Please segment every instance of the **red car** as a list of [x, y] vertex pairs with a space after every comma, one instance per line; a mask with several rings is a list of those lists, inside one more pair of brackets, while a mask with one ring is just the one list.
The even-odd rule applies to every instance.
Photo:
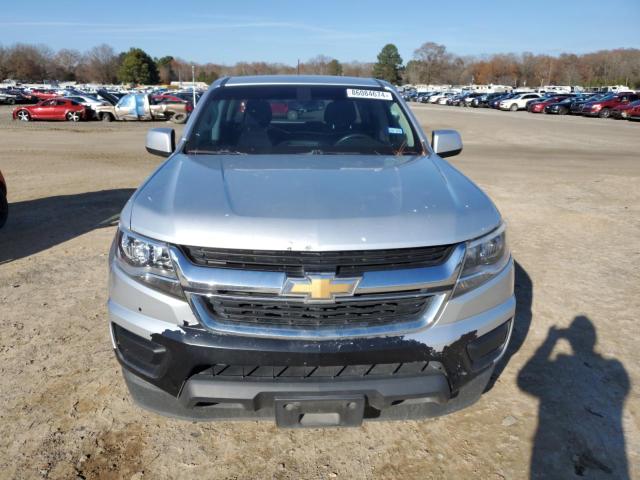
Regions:
[[36, 98], [41, 101], [44, 100], [53, 99], [51, 98], [55, 98], [59, 95], [53, 90], [32, 90], [31, 92], [31, 96]]
[[558, 96], [548, 97], [531, 103], [527, 106], [527, 110], [531, 113], [545, 113], [545, 107], [550, 104], [559, 102], [572, 95], [556, 95]]
[[275, 101], [270, 103], [270, 105], [272, 113], [274, 116], [286, 116], [289, 111], [289, 106], [288, 104], [284, 102]]
[[626, 109], [626, 114], [625, 118], [629, 120], [640, 120], [640, 102], [634, 102], [633, 106], [627, 110]]
[[583, 104], [581, 110], [581, 114], [585, 116], [590, 116], [604, 118], [609, 118], [611, 114], [612, 109], [621, 105], [630, 103], [640, 98], [638, 94], [631, 92], [623, 92], [621, 93], [608, 95], [599, 100]]
[[56, 99], [46, 100], [30, 106], [22, 106], [18, 107], [13, 110], [13, 120], [18, 119], [22, 121], [39, 120], [65, 120], [77, 122], [85, 118], [87, 114], [85, 107], [71, 100], [64, 98], [54, 98]]
[[3, 176], [0, 171], [0, 228], [5, 224], [8, 216], [7, 188], [6, 183]]
[[619, 105], [615, 107], [611, 110], [611, 118], [620, 119], [624, 119], [629, 118], [630, 112], [640, 106], [640, 100], [636, 100], [636, 101], [628, 103], [624, 103]]
[[185, 102], [185, 99], [179, 97], [171, 94], [168, 94], [164, 93], [166, 94], [153, 95], [152, 98], [157, 101], [168, 101], [181, 103]]

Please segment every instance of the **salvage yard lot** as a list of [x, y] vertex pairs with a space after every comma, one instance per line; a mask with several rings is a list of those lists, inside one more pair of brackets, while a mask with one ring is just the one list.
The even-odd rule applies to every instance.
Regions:
[[278, 431], [272, 422], [189, 423], [156, 416], [132, 406], [110, 344], [106, 311], [107, 254], [121, 207], [137, 186], [161, 161], [144, 151], [144, 136], [151, 123], [12, 123], [9, 107], [0, 107], [0, 166], [9, 187], [10, 217], [0, 237], [0, 478], [488, 478], [520, 478], [547, 473], [549, 478], [570, 478], [577, 473], [588, 478], [640, 478], [640, 359], [638, 317], [640, 309], [640, 123], [417, 105], [412, 106], [424, 128], [455, 128], [461, 132], [466, 149], [451, 161], [491, 195], [508, 223], [509, 241], [518, 266], [516, 278], [517, 311], [515, 339], [491, 389], [470, 409], [439, 419], [391, 423], [369, 422], [362, 429]]

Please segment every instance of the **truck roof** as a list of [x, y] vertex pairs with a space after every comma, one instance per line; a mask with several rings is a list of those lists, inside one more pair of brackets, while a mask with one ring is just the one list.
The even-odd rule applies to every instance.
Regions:
[[388, 83], [371, 78], [336, 76], [310, 75], [262, 75], [258, 76], [235, 76], [229, 77], [224, 86], [257, 85], [323, 85], [355, 86], [362, 87], [387, 87]]

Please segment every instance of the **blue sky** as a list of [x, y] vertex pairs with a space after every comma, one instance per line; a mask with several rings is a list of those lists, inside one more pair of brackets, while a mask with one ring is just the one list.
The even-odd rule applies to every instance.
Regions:
[[581, 53], [603, 49], [623, 47], [640, 48], [640, 0], [567, 0], [522, 2], [515, 0], [402, 1], [294, 0], [179, 1], [155, 0], [114, 0], [105, 2], [61, 0], [31, 0], [27, 3], [7, 2], [0, 10], [0, 45], [6, 46], [17, 42], [40, 43], [55, 49], [70, 48], [84, 50], [101, 43], [109, 43], [119, 52], [133, 46], [142, 48], [153, 56], [172, 55], [199, 62], [229, 63], [260, 60], [293, 64], [319, 54], [327, 55], [342, 60], [373, 61], [383, 45], [391, 42], [397, 45], [404, 60], [410, 59], [415, 49], [427, 40], [446, 44], [449, 51], [461, 55], [479, 55], [500, 52], [523, 52], [556, 54], [566, 51]]

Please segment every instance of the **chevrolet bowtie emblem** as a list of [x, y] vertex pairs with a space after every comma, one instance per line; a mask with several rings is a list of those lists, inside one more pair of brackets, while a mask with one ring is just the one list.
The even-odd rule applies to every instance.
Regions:
[[337, 278], [331, 274], [316, 274], [314, 275], [308, 275], [304, 278], [287, 278], [282, 290], [282, 295], [304, 297], [304, 302], [335, 302], [336, 297], [352, 296], [361, 278]]

